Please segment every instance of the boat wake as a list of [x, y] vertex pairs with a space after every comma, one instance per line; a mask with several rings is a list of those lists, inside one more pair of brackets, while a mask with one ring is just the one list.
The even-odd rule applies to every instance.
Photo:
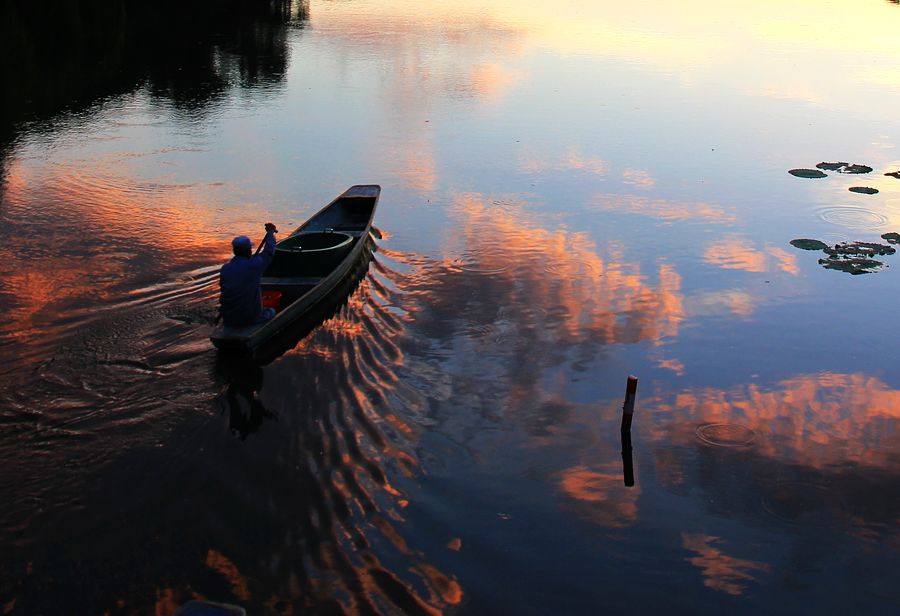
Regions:
[[[417, 508], [409, 495], [420, 470], [417, 451], [427, 415], [426, 399], [399, 375], [408, 359], [400, 345], [409, 322], [404, 275], [392, 269], [390, 256], [366, 264], [314, 324], [265, 361], [213, 352], [207, 340], [215, 310], [216, 268], [200, 268], [130, 292], [102, 310], [71, 316], [71, 332], [49, 357], [16, 374], [21, 386], [2, 393], [0, 420], [6, 435], [0, 444], [0, 485], [17, 487], [0, 495], [8, 505], [0, 514], [0, 540], [13, 548], [2, 576], [15, 582], [20, 607], [55, 612], [54, 597], [62, 597], [93, 612], [117, 605], [140, 611], [154, 604], [145, 589], [179, 602], [192, 598], [201, 579], [201, 589], [219, 588], [218, 596], [246, 606], [251, 613], [287, 610], [429, 614], [459, 604], [463, 591], [415, 539], [407, 518]], [[33, 557], [35, 546], [58, 545], [60, 553], [79, 553], [77, 562], [53, 556]], [[102, 592], [86, 582], [107, 577], [116, 570], [116, 586]], [[53, 594], [32, 588], [36, 579], [55, 579]], [[146, 559], [146, 550], [177, 557]]]

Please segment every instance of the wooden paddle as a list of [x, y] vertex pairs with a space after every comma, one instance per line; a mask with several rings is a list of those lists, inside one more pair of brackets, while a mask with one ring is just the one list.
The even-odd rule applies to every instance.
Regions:
[[276, 233], [278, 232], [276, 226], [271, 223], [266, 223], [266, 227], [267, 233], [259, 244], [254, 254], [254, 256], [258, 255], [261, 251], [265, 245], [265, 240], [269, 233], [269, 232]]
[[267, 233], [259, 244], [254, 254], [254, 256], [258, 255], [261, 251], [262, 249], [265, 245], [265, 240], [268, 235], [268, 233]]

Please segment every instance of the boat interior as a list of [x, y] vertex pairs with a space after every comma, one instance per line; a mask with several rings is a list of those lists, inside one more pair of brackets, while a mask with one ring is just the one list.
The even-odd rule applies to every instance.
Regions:
[[283, 240], [276, 245], [276, 254], [273, 262], [262, 278], [263, 305], [280, 312], [314, 288], [350, 253], [358, 242], [366, 239], [373, 210], [376, 205], [379, 189], [371, 186], [355, 186], [343, 194]]

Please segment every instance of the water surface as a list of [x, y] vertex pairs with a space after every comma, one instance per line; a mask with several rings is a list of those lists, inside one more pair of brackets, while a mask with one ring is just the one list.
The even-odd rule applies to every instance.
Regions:
[[[193, 596], [230, 601], [257, 613], [590, 613], [631, 610], [888, 613], [900, 609], [900, 372], [897, 367], [899, 256], [884, 256], [882, 271], [856, 276], [822, 268], [818, 254], [790, 246], [795, 238], [872, 242], [900, 229], [900, 180], [883, 174], [900, 170], [899, 6], [892, 2], [622, 3], [312, 1], [221, 12], [199, 8], [178, 22], [82, 6], [76, 31], [69, 12], [45, 21], [23, 13], [4, 13], [4, 120], [0, 150], [0, 375], [0, 601], [5, 613], [169, 613]], [[315, 328], [263, 364], [218, 357], [207, 341], [216, 308], [217, 272], [234, 234], [261, 236], [265, 220], [290, 230], [351, 184], [382, 184], [376, 252]], [[626, 486], [619, 422], [627, 374], [640, 377], [632, 445], [634, 486]], [[869, 165], [870, 174], [804, 179], [787, 173], [827, 160]]]

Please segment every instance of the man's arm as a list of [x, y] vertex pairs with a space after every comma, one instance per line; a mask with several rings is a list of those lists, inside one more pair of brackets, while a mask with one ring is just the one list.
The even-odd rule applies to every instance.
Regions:
[[271, 223], [267, 223], [265, 226], [267, 233], [264, 239], [264, 248], [258, 255], [254, 256], [252, 260], [254, 267], [259, 269], [261, 272], [265, 270], [273, 260], [275, 252], [275, 246], [276, 242], [275, 233], [277, 233], [277, 228]]

